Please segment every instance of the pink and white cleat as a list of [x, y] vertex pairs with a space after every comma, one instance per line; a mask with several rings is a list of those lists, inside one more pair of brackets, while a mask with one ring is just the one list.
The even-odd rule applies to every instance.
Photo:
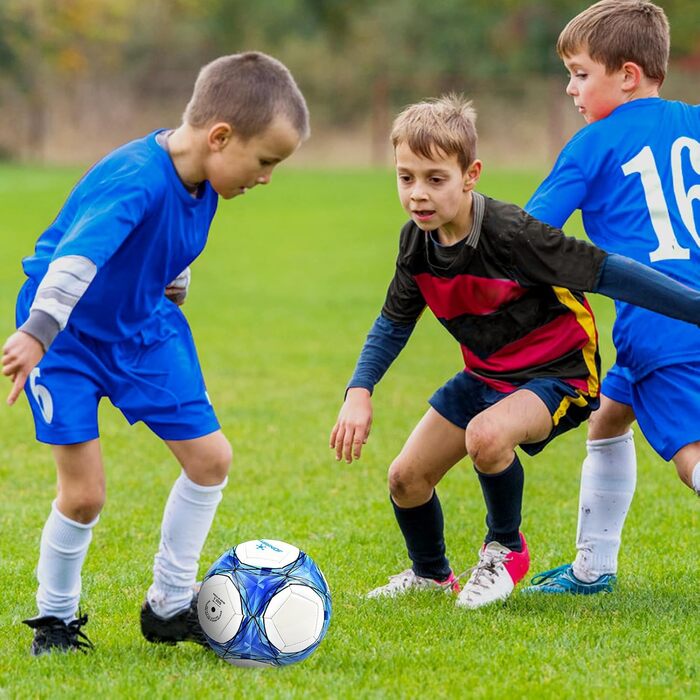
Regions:
[[456, 604], [461, 607], [475, 609], [509, 597], [517, 583], [524, 578], [529, 569], [530, 561], [529, 553], [524, 536], [520, 533], [522, 552], [513, 551], [494, 541], [482, 546], [479, 552], [479, 562], [472, 570], [471, 576], [459, 595]]

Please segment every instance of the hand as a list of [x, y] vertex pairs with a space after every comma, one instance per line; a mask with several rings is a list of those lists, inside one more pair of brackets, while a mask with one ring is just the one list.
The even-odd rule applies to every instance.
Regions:
[[2, 374], [9, 377], [14, 384], [7, 400], [8, 405], [13, 405], [21, 392], [30, 373], [41, 360], [44, 355], [44, 349], [40, 342], [32, 336], [22, 331], [17, 331], [9, 337], [3, 348], [2, 363]]
[[187, 292], [180, 288], [171, 286], [165, 287], [165, 295], [170, 301], [178, 306], [182, 306], [185, 302]]
[[363, 444], [367, 442], [372, 421], [372, 408], [370, 392], [366, 388], [357, 387], [348, 389], [345, 401], [340, 411], [338, 418], [330, 436], [330, 448], [335, 450], [338, 462], [343, 458], [349, 465], [353, 459], [360, 459]]
[[172, 281], [168, 284], [165, 290], [165, 296], [172, 302], [179, 306], [184, 304], [189, 288], [191, 277], [191, 272], [189, 267], [187, 267]]

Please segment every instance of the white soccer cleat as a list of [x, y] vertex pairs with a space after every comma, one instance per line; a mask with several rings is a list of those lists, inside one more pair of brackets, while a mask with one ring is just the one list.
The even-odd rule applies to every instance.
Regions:
[[366, 596], [367, 598], [394, 597], [408, 592], [412, 590], [428, 590], [448, 592], [459, 592], [459, 583], [452, 570], [446, 580], [440, 581], [434, 579], [426, 578], [416, 575], [414, 571], [409, 568], [401, 573], [391, 576], [388, 584], [371, 590]]
[[482, 546], [479, 552], [479, 561], [472, 571], [471, 576], [459, 595], [456, 604], [461, 607], [475, 609], [508, 598], [516, 585], [526, 574], [529, 568], [529, 554], [526, 542], [521, 532], [522, 552], [513, 551], [494, 541]]

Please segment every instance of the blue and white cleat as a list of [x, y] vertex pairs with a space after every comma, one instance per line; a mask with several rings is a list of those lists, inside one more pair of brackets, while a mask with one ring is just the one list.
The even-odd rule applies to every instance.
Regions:
[[572, 565], [566, 564], [553, 569], [536, 574], [531, 580], [531, 585], [523, 589], [522, 593], [566, 594], [581, 595], [587, 595], [601, 593], [609, 593], [613, 591], [617, 579], [615, 574], [604, 574], [592, 582], [585, 582], [578, 579], [574, 574]]

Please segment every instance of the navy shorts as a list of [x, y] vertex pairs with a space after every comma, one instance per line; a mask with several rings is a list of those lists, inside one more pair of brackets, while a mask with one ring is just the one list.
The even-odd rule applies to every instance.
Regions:
[[[538, 378], [521, 385], [517, 389], [526, 389], [537, 395], [544, 403], [552, 416], [553, 428], [546, 440], [534, 443], [521, 444], [520, 447], [529, 455], [536, 455], [554, 438], [576, 427], [586, 420], [599, 404], [599, 398], [585, 394], [558, 378]], [[449, 380], [433, 394], [429, 401], [430, 405], [444, 418], [464, 430], [475, 416], [509, 395], [494, 389], [465, 371], [461, 371]]]
[[[183, 314], [174, 304], [169, 303], [151, 319], [148, 326], [129, 339], [114, 343], [100, 342], [68, 327], [59, 334], [28, 380], [24, 389], [34, 417], [37, 441], [58, 445], [80, 443], [99, 437], [97, 417], [98, 405], [102, 397], [108, 397], [131, 424], [141, 420], [157, 435], [165, 440], [187, 440], [207, 435], [220, 427], [208, 397], [190, 328]], [[34, 284], [28, 281], [20, 292], [17, 305], [17, 326], [25, 320], [35, 291]]]
[[658, 368], [640, 379], [634, 380], [626, 369], [616, 364], [607, 373], [602, 384], [602, 393], [609, 398], [632, 407], [641, 430], [648, 442], [661, 457], [668, 461], [683, 447], [700, 439], [700, 363], [681, 363]]

